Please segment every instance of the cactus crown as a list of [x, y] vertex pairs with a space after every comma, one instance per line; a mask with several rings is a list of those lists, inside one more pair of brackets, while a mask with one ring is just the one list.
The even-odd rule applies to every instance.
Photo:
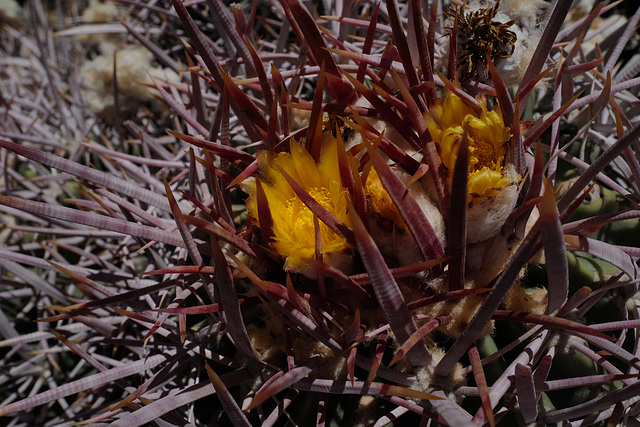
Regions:
[[1, 416], [12, 417], [12, 425], [76, 423], [126, 425], [385, 425], [390, 423], [470, 425], [623, 425], [636, 415], [639, 364], [638, 243], [640, 167], [637, 156], [639, 69], [634, 49], [640, 11], [624, 16], [618, 3], [527, 0], [473, 0], [463, 5], [425, 1], [345, 2], [258, 1], [227, 6], [219, 0], [136, 2], [114, 0], [107, 5], [92, 1], [81, 16], [78, 4], [66, 5], [52, 22], [43, 1], [7, 8], [0, 22], [2, 92], [0, 208], [0, 350]]

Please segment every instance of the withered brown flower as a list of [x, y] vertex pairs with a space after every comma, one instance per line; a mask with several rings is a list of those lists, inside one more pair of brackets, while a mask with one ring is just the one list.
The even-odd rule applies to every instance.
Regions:
[[[517, 21], [513, 20], [504, 23], [494, 20], [499, 8], [499, 0], [493, 7], [480, 9], [465, 13], [466, 3], [458, 8], [451, 7], [446, 14], [452, 21], [457, 22], [458, 29], [457, 36], [456, 62], [458, 73], [458, 78], [462, 81], [480, 77], [480, 72], [485, 80], [490, 80], [489, 70], [487, 64], [487, 57], [494, 63], [501, 59], [510, 57], [515, 51], [516, 34], [508, 29]], [[452, 34], [453, 28], [448, 26], [446, 34]]]

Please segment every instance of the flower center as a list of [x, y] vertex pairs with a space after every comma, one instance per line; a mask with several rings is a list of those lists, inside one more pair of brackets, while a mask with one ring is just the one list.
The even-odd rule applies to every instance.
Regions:
[[[315, 237], [316, 233], [314, 225], [313, 212], [297, 197], [293, 197], [286, 201], [285, 211], [282, 217], [290, 219], [290, 239], [291, 243], [297, 242], [300, 247], [310, 247], [315, 249]], [[330, 196], [329, 190], [323, 187], [321, 188], [312, 187], [307, 190], [310, 196], [316, 200], [319, 204], [330, 212], [338, 212], [339, 207], [334, 204]], [[337, 239], [341, 238], [321, 221], [319, 221], [319, 231], [323, 249], [331, 245]]]

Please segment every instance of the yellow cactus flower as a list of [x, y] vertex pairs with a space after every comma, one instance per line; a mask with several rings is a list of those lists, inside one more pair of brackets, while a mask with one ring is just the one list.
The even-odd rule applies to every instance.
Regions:
[[500, 189], [512, 183], [514, 179], [504, 176], [503, 170], [510, 137], [510, 128], [504, 126], [504, 121], [498, 108], [488, 112], [486, 105], [480, 103], [481, 110], [480, 114], [455, 94], [448, 92], [443, 99], [439, 99], [431, 106], [429, 112], [425, 115], [428, 129], [437, 146], [443, 164], [448, 173], [449, 184], [451, 182], [458, 151], [458, 147], [463, 134], [463, 123], [468, 124], [469, 148], [469, 176], [468, 181], [469, 203], [478, 198], [495, 196]]
[[[342, 184], [338, 163], [337, 141], [332, 138], [325, 142], [318, 164], [304, 147], [292, 140], [289, 153], [285, 152], [277, 154], [262, 152], [257, 155], [262, 177], [256, 178], [261, 181], [272, 218], [273, 224], [273, 237], [269, 247], [275, 252], [285, 258], [285, 270], [300, 271], [306, 266], [305, 260], [315, 258], [316, 249], [313, 213], [298, 197], [280, 171], [282, 169], [318, 202], [344, 224], [350, 227], [351, 223], [347, 210], [350, 203], [350, 198], [347, 190]], [[351, 247], [343, 237], [337, 234], [319, 220], [319, 231], [322, 245], [321, 252], [325, 261], [333, 255], [343, 254], [351, 251]], [[250, 195], [246, 202], [248, 214], [252, 221], [258, 223], [255, 181], [249, 185], [248, 191]]]
[[395, 204], [381, 182], [376, 170], [372, 167], [367, 177], [365, 188], [365, 192], [367, 196], [369, 205], [372, 210], [382, 217], [403, 230], [408, 230]]

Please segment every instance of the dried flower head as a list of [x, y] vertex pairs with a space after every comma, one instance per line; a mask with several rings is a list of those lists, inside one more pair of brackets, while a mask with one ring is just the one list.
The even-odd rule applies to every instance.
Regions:
[[[517, 38], [515, 33], [509, 29], [517, 20], [512, 20], [505, 23], [495, 20], [499, 5], [499, 0], [493, 7], [480, 9], [465, 13], [465, 4], [459, 8], [450, 8], [446, 15], [453, 21], [458, 23], [456, 61], [459, 77], [461, 81], [482, 77], [487, 80], [491, 79], [487, 63], [487, 57], [494, 63], [501, 59], [510, 57], [514, 52]], [[452, 27], [448, 29], [448, 34], [452, 34]]]

